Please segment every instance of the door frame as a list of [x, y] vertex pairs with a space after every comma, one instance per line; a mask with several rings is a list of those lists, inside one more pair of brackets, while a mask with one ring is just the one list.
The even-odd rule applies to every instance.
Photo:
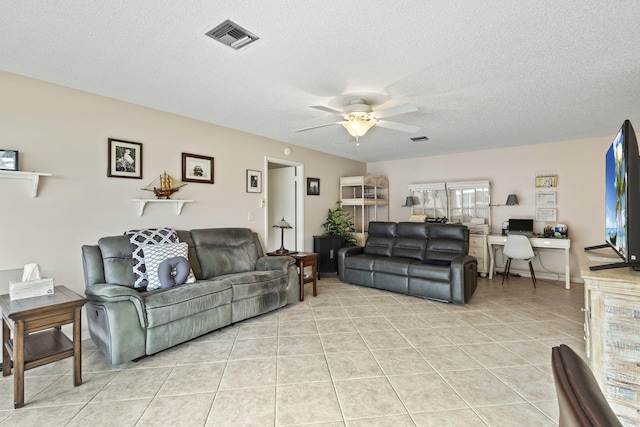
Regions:
[[264, 226], [265, 234], [265, 245], [269, 241], [270, 233], [276, 232], [272, 226], [276, 222], [269, 218], [269, 190], [268, 180], [269, 174], [269, 163], [295, 167], [296, 169], [296, 176], [295, 180], [296, 184], [296, 204], [295, 202], [296, 217], [294, 223], [298, 225], [295, 227], [296, 243], [296, 251], [305, 251], [304, 242], [304, 217], [304, 194], [305, 186], [303, 185], [304, 169], [304, 164], [299, 162], [292, 161], [278, 158], [265, 156], [264, 169], [266, 173], [263, 187], [265, 190], [265, 222]]

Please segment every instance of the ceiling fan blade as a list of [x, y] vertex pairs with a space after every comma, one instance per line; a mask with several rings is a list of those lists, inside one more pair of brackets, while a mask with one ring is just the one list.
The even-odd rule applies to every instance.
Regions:
[[338, 122], [328, 123], [299, 129], [294, 130], [294, 132], [300, 132], [314, 129], [324, 127], [333, 125], [338, 124], [342, 124], [343, 122], [344, 121], [340, 121]]
[[397, 115], [418, 111], [418, 109], [416, 106], [409, 104], [404, 104], [395, 106], [371, 112], [371, 116], [377, 119]]
[[405, 132], [410, 133], [414, 133], [419, 131], [421, 127], [400, 123], [381, 120], [376, 123], [376, 126]]
[[323, 111], [335, 114], [343, 114], [343, 112], [339, 110], [332, 109], [332, 108], [324, 106], [311, 106], [311, 108], [317, 109]]

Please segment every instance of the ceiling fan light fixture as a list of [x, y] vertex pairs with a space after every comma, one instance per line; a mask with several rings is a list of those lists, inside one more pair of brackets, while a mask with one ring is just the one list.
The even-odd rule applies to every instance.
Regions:
[[362, 137], [366, 134], [369, 129], [375, 125], [375, 121], [364, 117], [351, 117], [350, 119], [342, 123], [343, 127], [348, 131], [350, 135], [356, 138]]

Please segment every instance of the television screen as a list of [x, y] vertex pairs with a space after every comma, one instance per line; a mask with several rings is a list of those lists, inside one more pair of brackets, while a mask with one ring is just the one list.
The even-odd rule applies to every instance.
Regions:
[[606, 154], [605, 181], [605, 201], [606, 241], [622, 258], [627, 259], [627, 216], [627, 162], [624, 144], [624, 136], [622, 128], [618, 133]]

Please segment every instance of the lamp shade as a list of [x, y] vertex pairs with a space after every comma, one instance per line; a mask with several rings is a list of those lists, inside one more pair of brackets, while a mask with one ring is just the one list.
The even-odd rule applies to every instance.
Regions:
[[406, 198], [405, 205], [403, 206], [408, 207], [412, 207], [414, 205], [413, 198], [414, 197], [409, 196], [407, 197]]
[[365, 118], [359, 117], [354, 117], [342, 123], [343, 126], [352, 136], [357, 138], [365, 135], [367, 132], [375, 123], [373, 120], [369, 120]]
[[289, 229], [294, 228], [283, 218], [274, 225], [272, 226], [275, 228]]
[[507, 198], [506, 205], [511, 206], [520, 204], [518, 202], [517, 196], [514, 194], [509, 194]]

